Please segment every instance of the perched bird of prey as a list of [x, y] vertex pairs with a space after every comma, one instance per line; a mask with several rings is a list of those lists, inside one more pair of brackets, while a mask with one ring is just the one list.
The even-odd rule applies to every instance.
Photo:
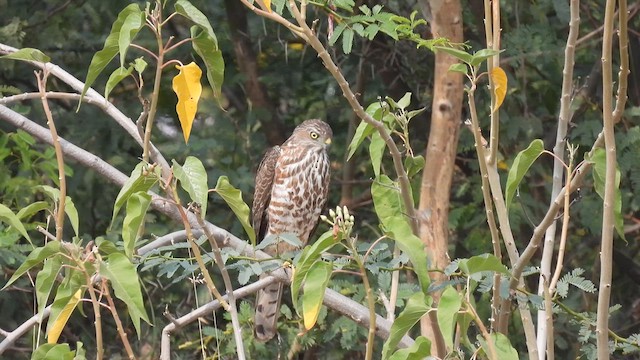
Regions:
[[[254, 197], [252, 208], [252, 224], [258, 235], [259, 240], [286, 233], [295, 234], [304, 246], [318, 222], [322, 210], [327, 200], [330, 176], [330, 163], [327, 151], [332, 139], [332, 130], [328, 124], [318, 119], [312, 119], [305, 121], [295, 128], [291, 136], [280, 146], [275, 146], [267, 151], [261, 162], [256, 175]], [[257, 294], [255, 318], [255, 338], [261, 341], [267, 341], [276, 335], [283, 284], [278, 282], [261, 289]], [[278, 241], [264, 250], [272, 256], [295, 250], [294, 246], [284, 241]]]

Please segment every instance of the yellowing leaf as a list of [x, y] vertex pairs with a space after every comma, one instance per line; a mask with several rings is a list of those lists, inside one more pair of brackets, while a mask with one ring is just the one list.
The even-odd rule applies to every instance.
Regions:
[[495, 107], [492, 111], [498, 110], [502, 104], [507, 92], [507, 84], [508, 80], [506, 74], [503, 69], [499, 67], [494, 67], [491, 72], [491, 78], [493, 82], [494, 86], [494, 94], [496, 98]]
[[81, 299], [82, 290], [80, 289], [75, 292], [75, 293], [69, 300], [54, 323], [51, 327], [49, 332], [47, 335], [49, 344], [53, 344], [57, 343], [58, 339], [68, 320], [78, 304]]
[[267, 12], [272, 12], [271, 7], [271, 0], [262, 0], [262, 1], [264, 4], [264, 10], [269, 11]]
[[197, 109], [198, 102], [202, 92], [202, 87], [200, 81], [202, 75], [202, 71], [193, 61], [190, 64], [176, 67], [180, 72], [173, 80], [172, 87], [178, 98], [176, 109], [183, 132], [185, 142], [188, 142], [192, 126]]
[[333, 268], [332, 264], [322, 261], [316, 261], [311, 267], [304, 280], [302, 299], [303, 317], [305, 329], [310, 330], [316, 323], [324, 297], [324, 293], [331, 275]]

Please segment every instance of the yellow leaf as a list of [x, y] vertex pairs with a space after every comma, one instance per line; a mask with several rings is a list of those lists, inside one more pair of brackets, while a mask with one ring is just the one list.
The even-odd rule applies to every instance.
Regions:
[[507, 92], [507, 84], [508, 80], [506, 74], [503, 69], [499, 67], [494, 67], [491, 72], [491, 78], [493, 82], [494, 86], [495, 103], [495, 107], [491, 112], [498, 110], [502, 104]]
[[53, 344], [57, 343], [58, 339], [68, 320], [75, 309], [81, 298], [82, 291], [80, 288], [69, 300], [51, 327], [47, 336], [49, 344]]
[[200, 81], [202, 75], [202, 71], [193, 61], [190, 64], [182, 66], [175, 66], [181, 72], [173, 78], [172, 87], [178, 98], [176, 109], [183, 132], [185, 143], [188, 142], [193, 122], [195, 118], [197, 107], [202, 91], [202, 87]]
[[263, 4], [264, 4], [263, 9], [264, 10], [268, 11], [270, 13], [272, 12], [271, 7], [271, 0], [262, 0]]

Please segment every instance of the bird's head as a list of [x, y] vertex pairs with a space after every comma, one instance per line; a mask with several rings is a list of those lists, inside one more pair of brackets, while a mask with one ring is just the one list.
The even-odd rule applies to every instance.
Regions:
[[311, 119], [305, 121], [296, 127], [291, 137], [287, 142], [290, 143], [294, 140], [296, 145], [317, 146], [327, 148], [331, 143], [333, 134], [330, 126], [324, 121], [317, 119]]

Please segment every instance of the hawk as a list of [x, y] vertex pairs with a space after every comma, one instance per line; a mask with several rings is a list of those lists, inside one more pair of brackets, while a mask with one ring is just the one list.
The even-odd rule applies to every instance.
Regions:
[[[254, 197], [252, 208], [252, 224], [260, 240], [270, 236], [288, 233], [295, 234], [304, 246], [317, 224], [320, 214], [327, 200], [330, 176], [330, 163], [327, 151], [332, 139], [332, 130], [328, 124], [318, 118], [305, 121], [295, 128], [291, 136], [280, 146], [276, 146], [268, 150], [261, 161], [256, 175]], [[277, 321], [284, 284], [278, 282], [258, 291], [256, 302], [255, 322], [255, 336], [258, 341], [269, 341], [276, 333]], [[294, 246], [282, 240], [267, 247], [265, 251], [273, 256], [294, 250]]]

